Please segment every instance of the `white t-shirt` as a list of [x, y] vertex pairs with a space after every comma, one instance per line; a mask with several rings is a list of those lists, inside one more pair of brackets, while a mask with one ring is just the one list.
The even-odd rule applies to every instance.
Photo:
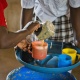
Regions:
[[39, 19], [43, 22], [48, 21], [53, 21], [58, 17], [62, 16], [63, 15], [67, 15], [69, 12], [69, 6], [73, 7], [74, 8], [80, 7], [80, 0], [21, 0], [21, 4], [22, 8], [24, 8], [29, 9], [34, 7], [34, 11], [37, 17], [38, 15]]

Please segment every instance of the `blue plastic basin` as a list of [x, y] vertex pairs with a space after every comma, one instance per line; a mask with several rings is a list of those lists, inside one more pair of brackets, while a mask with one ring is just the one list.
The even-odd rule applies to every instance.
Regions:
[[6, 80], [76, 80], [76, 78], [74, 76], [67, 72], [65, 73], [56, 74], [52, 73], [54, 74], [43, 73], [37, 72], [32, 70], [25, 67], [22, 67], [15, 69], [8, 74]]
[[[42, 66], [43, 65], [51, 58], [54, 56], [59, 56], [61, 54], [62, 44], [63, 43], [57, 43], [59, 44], [55, 43], [53, 42], [55, 41], [46, 41], [49, 45], [47, 46], [49, 46], [48, 51], [48, 57], [47, 55], [46, 59], [39, 61], [37, 61], [37, 65], [34, 64], [36, 63], [35, 60], [33, 58], [32, 59], [30, 55], [30, 58], [28, 57], [27, 56], [26, 60], [28, 60], [28, 58], [30, 59], [31, 58], [31, 62], [27, 62], [22, 59], [22, 55], [23, 55], [25, 54], [19, 49], [19, 48], [15, 51], [16, 55], [15, 53], [16, 56], [16, 59], [27, 68], [31, 69], [32, 70], [44, 73], [61, 73], [66, 72], [75, 68], [79, 66], [80, 66], [80, 61], [76, 63], [73, 65], [65, 67], [57, 68], [50, 68]], [[52, 48], [50, 48], [51, 44], [51, 42], [52, 42]], [[30, 54], [28, 53], [24, 53], [26, 54]], [[24, 58], [24, 57], [23, 56], [23, 58]]]

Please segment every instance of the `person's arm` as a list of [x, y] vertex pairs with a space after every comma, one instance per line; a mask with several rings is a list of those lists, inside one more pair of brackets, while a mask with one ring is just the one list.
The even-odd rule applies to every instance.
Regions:
[[33, 8], [29, 9], [22, 8], [21, 13], [21, 27], [22, 29], [25, 25], [26, 24], [30, 21], [32, 20], [33, 14]]
[[[21, 15], [21, 29], [25, 27], [24, 26], [29, 22], [32, 21], [33, 16], [33, 12], [34, 8], [35, 0], [21, 0], [21, 8], [22, 6]], [[31, 44], [31, 41], [29, 44], [28, 39], [28, 37], [26, 35], [26, 38], [19, 43], [18, 42], [17, 46], [24, 51], [28, 50], [29, 48], [28, 47], [30, 46], [27, 46]], [[26, 4], [25, 5], [25, 3], [26, 3]], [[29, 38], [29, 40], [30, 40], [30, 39]]]
[[23, 28], [25, 25], [26, 24], [30, 21], [32, 20], [33, 15], [33, 11], [35, 4], [35, 0], [21, 0], [21, 8], [22, 6], [21, 15], [21, 27]]
[[30, 24], [26, 30], [23, 30], [19, 32], [16, 32], [16, 33], [8, 31], [6, 27], [0, 27], [0, 48], [8, 48], [13, 47], [17, 44], [22, 40], [26, 38], [26, 36], [27, 36], [32, 33], [32, 32], [38, 28], [39, 28], [40, 24], [39, 26], [39, 23], [33, 23], [31, 24]]
[[76, 39], [78, 42], [78, 47], [80, 47], [80, 7], [76, 8], [74, 8], [70, 7], [70, 13], [72, 25], [76, 35]]
[[[25, 9], [25, 8], [22, 8], [22, 10], [21, 10], [21, 29], [24, 28], [25, 25], [29, 22], [32, 21], [32, 17], [33, 17], [33, 8], [30, 8], [30, 9]], [[29, 36], [31, 36], [29, 35], [29, 36], [26, 36], [26, 38], [17, 44], [18, 47], [24, 51], [28, 50], [31, 43], [30, 41], [31, 41], [29, 38], [30, 38]], [[29, 42], [28, 42], [28, 39], [29, 39]], [[30, 43], [29, 42], [30, 42]]]

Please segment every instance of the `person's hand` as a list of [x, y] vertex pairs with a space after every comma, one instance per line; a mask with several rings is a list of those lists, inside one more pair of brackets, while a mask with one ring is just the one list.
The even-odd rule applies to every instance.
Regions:
[[31, 50], [31, 43], [27, 42], [25, 38], [24, 40], [23, 40], [16, 45], [17, 48], [18, 46], [21, 50], [25, 51], [29, 51], [27, 52], [31, 53], [30, 48]]
[[16, 45], [17, 46], [24, 51], [28, 50], [27, 49], [27, 43], [25, 38], [24, 40], [23, 40]]
[[30, 48], [31, 50], [31, 43], [34, 41], [38, 40], [35, 34], [33, 32], [32, 34], [27, 36], [26, 39], [23, 40], [17, 44], [18, 47], [24, 51], [29, 51], [27, 52], [31, 53]]
[[18, 47], [24, 51], [26, 51], [26, 49], [29, 53], [30, 52], [31, 44], [31, 42], [35, 40], [35, 36], [33, 36], [33, 34], [32, 34], [31, 33], [35, 31], [36, 30], [40, 27], [40, 24], [38, 22], [34, 22], [30, 21], [32, 22], [27, 23], [23, 29], [23, 30], [27, 29], [29, 32], [29, 34], [31, 34], [32, 35], [30, 35], [27, 36], [25, 40], [23, 40], [17, 44]]
[[32, 22], [28, 22], [24, 27], [23, 30], [27, 29], [29, 32], [30, 35], [32, 33], [39, 28], [40, 26], [39, 22], [35, 22], [31, 21]]

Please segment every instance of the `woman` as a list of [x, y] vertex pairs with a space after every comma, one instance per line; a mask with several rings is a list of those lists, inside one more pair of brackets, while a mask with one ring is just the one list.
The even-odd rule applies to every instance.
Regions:
[[26, 36], [27, 36], [37, 29], [38, 27], [39, 29], [39, 23], [35, 22], [31, 24], [28, 26], [26, 25], [24, 29], [21, 30], [16, 32], [12, 32], [8, 31], [8, 29], [4, 15], [4, 10], [7, 6], [8, 5], [6, 1], [7, 0], [0, 0], [0, 49], [3, 49], [12, 47], [16, 46], [19, 42], [26, 38]]

